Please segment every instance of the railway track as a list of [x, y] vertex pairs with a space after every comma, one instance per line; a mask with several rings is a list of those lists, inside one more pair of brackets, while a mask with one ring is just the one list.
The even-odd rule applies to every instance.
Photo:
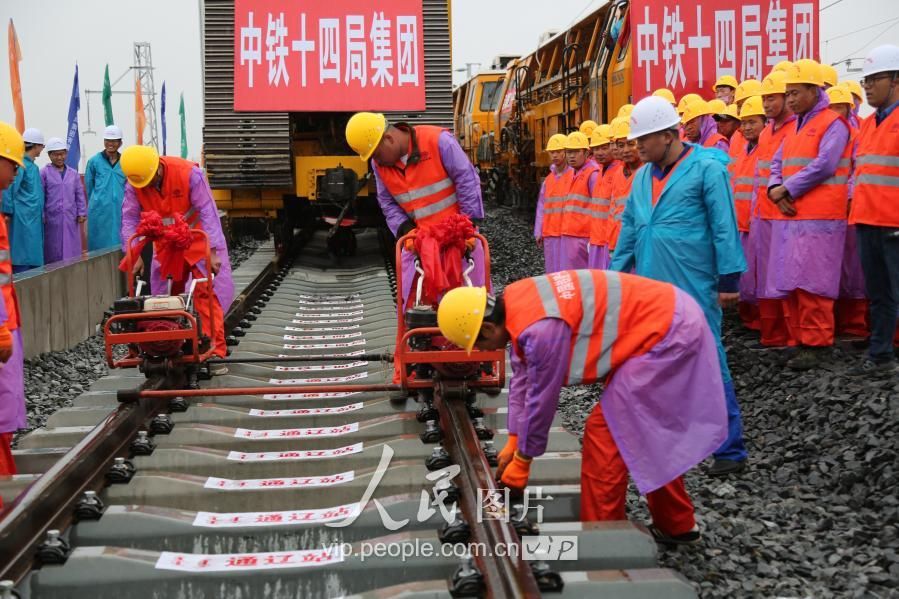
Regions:
[[[494, 486], [489, 464], [495, 447], [505, 444], [505, 391], [492, 397], [452, 381], [441, 380], [421, 401], [388, 399], [393, 365], [377, 358], [393, 351], [396, 333], [395, 278], [385, 264], [385, 246], [375, 230], [359, 234], [359, 254], [333, 269], [322, 237], [315, 237], [289, 266], [264, 268], [272, 256], [260, 252], [234, 273], [245, 300], [227, 319], [238, 335], [227, 374], [202, 383], [203, 389], [174, 399], [162, 396], [117, 404], [142, 381], [138, 372], [117, 372], [99, 381], [70, 408], [53, 415], [47, 426], [22, 439], [17, 458], [28, 473], [2, 490], [22, 492], [0, 518], [0, 595], [43, 598], [272, 597], [530, 597], [542, 595], [566, 597], [694, 597], [692, 587], [673, 571], [657, 568], [655, 544], [644, 528], [627, 522], [581, 523], [578, 516], [580, 459], [578, 440], [555, 422], [549, 437], [552, 452], [534, 462], [527, 499], [510, 499]], [[260, 393], [229, 395], [223, 389], [252, 388]]]

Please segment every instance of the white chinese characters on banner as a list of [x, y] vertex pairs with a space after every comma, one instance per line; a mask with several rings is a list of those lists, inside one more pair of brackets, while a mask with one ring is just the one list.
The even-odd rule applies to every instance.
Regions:
[[261, 65], [262, 61], [261, 41], [261, 27], [254, 27], [254, 11], [248, 13], [247, 25], [241, 28], [241, 37], [240, 64], [242, 67], [246, 65], [248, 74], [248, 87], [254, 88], [254, 72], [253, 63]]
[[780, 61], [817, 57], [818, 24], [816, 17], [819, 2], [812, 0], [709, 0], [703, 3], [663, 0], [632, 0], [629, 13], [633, 35], [633, 99], [637, 100], [661, 87], [665, 87], [681, 95], [692, 91], [708, 96], [711, 83], [721, 76], [730, 75], [740, 80], [761, 79]]

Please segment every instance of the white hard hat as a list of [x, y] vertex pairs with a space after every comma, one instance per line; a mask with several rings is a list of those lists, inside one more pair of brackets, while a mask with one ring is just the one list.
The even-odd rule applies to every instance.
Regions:
[[899, 71], [899, 47], [892, 45], [882, 45], [872, 50], [865, 59], [863, 66], [863, 73], [865, 77], [884, 72]]
[[667, 99], [657, 96], [649, 96], [639, 101], [634, 107], [629, 119], [630, 129], [627, 139], [633, 140], [648, 134], [675, 128], [680, 125], [681, 120], [674, 106]]
[[103, 136], [103, 140], [122, 140], [123, 136], [121, 128], [115, 125], [110, 125], [105, 128]]
[[67, 150], [66, 142], [62, 139], [57, 137], [52, 137], [47, 141], [46, 148], [47, 151], [50, 152], [62, 150]]
[[24, 143], [44, 145], [45, 144], [44, 137], [40, 130], [33, 128], [27, 128], [22, 135]]

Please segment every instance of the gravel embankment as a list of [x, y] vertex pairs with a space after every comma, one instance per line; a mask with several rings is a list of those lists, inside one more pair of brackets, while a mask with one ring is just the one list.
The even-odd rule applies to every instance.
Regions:
[[[687, 474], [687, 482], [705, 540], [699, 547], [661, 552], [661, 564], [678, 570], [692, 582], [702, 597], [841, 597], [876, 598], [899, 597], [899, 377], [856, 381], [843, 374], [862, 354], [849, 348], [835, 349], [824, 367], [800, 374], [784, 368], [778, 352], [757, 353], [747, 349], [758, 337], [742, 328], [732, 313], [725, 318], [725, 342], [743, 412], [745, 435], [750, 454], [749, 467], [742, 474], [723, 479], [707, 478], [699, 468]], [[491, 207], [482, 227], [494, 257], [493, 280], [498, 289], [514, 280], [543, 272], [542, 254], [534, 243], [527, 218], [505, 208]], [[559, 408], [567, 427], [579, 435], [599, 388], [566, 388]], [[635, 521], [649, 521], [644, 501], [631, 489], [628, 512]]]

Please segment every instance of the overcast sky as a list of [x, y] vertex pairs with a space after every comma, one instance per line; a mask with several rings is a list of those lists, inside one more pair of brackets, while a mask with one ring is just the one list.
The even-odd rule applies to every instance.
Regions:
[[[39, 127], [46, 136], [64, 136], [75, 61], [79, 63], [82, 97], [80, 118], [82, 153], [87, 157], [100, 150], [104, 116], [99, 95], [85, 95], [85, 89], [102, 90], [104, 66], [108, 63], [113, 82], [133, 64], [133, 42], [146, 40], [152, 44], [157, 93], [165, 79], [169, 104], [167, 114], [170, 154], [179, 152], [178, 96], [183, 91], [185, 98], [190, 158], [199, 159], [202, 130], [202, 101], [198, 4], [196, 0], [75, 0], [0, 0], [0, 12], [3, 40], [9, 17], [14, 19], [23, 55], [21, 69], [26, 125]], [[466, 63], [480, 62], [485, 70], [497, 54], [533, 52], [542, 31], [563, 29], [604, 3], [600, 0], [558, 0], [551, 2], [528, 0], [453, 0], [453, 68], [465, 69]], [[822, 60], [830, 62], [864, 54], [879, 43], [899, 43], [899, 2], [895, 0], [820, 0], [822, 7], [837, 2], [821, 12], [820, 32]], [[113, 96], [114, 114], [126, 137], [126, 145], [134, 142], [133, 95], [118, 94]], [[14, 121], [6, 60], [0, 62], [0, 120]], [[133, 76], [127, 75], [113, 88], [118, 91], [133, 91]], [[453, 74], [457, 83], [465, 78], [464, 71]], [[97, 133], [88, 132], [88, 102], [90, 106], [90, 128]], [[846, 64], [837, 66], [843, 76]]]

